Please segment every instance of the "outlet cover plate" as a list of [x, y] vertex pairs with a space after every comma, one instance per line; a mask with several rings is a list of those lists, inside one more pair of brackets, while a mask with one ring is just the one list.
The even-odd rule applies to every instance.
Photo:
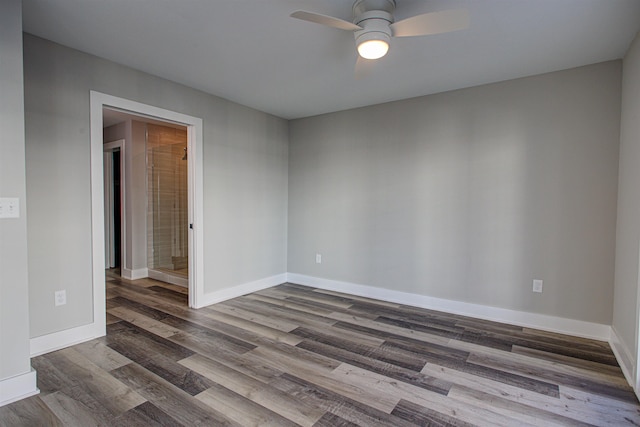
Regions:
[[540, 293], [544, 292], [543, 291], [543, 280], [535, 279], [533, 281], [533, 292]]
[[317, 264], [321, 264], [322, 262], [322, 255], [317, 253], [316, 256], [316, 262]]
[[66, 290], [55, 291], [55, 306], [59, 306], [67, 304], [66, 303]]
[[20, 218], [19, 199], [17, 198], [0, 198], [0, 219], [16, 218]]

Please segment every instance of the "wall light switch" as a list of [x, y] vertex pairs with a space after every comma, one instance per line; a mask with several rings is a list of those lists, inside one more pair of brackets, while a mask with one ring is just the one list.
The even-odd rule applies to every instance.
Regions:
[[322, 262], [322, 255], [320, 254], [316, 254], [316, 263], [321, 264]]
[[540, 293], [544, 292], [543, 291], [543, 280], [535, 279], [533, 281], [533, 292]]
[[19, 209], [19, 198], [0, 198], [0, 219], [19, 218], [20, 214]]

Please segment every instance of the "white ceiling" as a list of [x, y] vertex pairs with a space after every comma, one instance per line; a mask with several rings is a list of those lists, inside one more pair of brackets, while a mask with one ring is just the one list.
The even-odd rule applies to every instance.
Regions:
[[356, 54], [353, 34], [290, 18], [289, 13], [301, 9], [351, 20], [351, 0], [23, 0], [24, 31], [284, 118], [296, 118], [402, 99], [590, 64], [623, 57], [640, 26], [640, 0], [397, 0], [396, 21], [420, 13], [460, 7], [470, 9], [471, 23], [469, 30], [427, 37], [393, 39], [389, 55], [368, 65], [368, 74], [357, 79], [353, 76]]

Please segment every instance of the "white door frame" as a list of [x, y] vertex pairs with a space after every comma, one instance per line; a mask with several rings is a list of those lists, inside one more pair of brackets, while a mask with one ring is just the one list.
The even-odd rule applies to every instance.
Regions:
[[189, 307], [199, 308], [204, 305], [204, 293], [203, 220], [204, 216], [203, 205], [203, 119], [187, 115], [90, 90], [91, 152], [92, 236], [93, 284], [94, 307], [93, 314], [95, 327], [102, 331], [102, 335], [106, 334], [105, 273], [104, 213], [103, 154], [103, 108], [105, 107], [159, 120], [177, 123], [187, 127], [188, 175], [188, 188], [189, 222], [192, 226], [189, 235]]
[[[123, 269], [126, 256], [126, 215], [122, 214], [127, 211], [125, 203], [126, 199], [125, 170], [125, 140], [121, 139], [110, 142], [103, 143], [103, 153], [112, 155], [114, 151], [120, 151], [120, 204], [121, 208], [120, 219], [121, 224], [120, 249], [120, 265]], [[112, 205], [105, 209], [105, 215], [109, 215], [109, 219], [105, 217], [105, 231], [110, 229], [110, 236], [105, 235], [105, 250], [109, 247], [110, 253], [105, 254], [106, 268], [112, 267], [114, 262], [115, 252], [113, 235], [114, 214]], [[104, 170], [104, 185], [105, 191], [109, 191], [110, 195], [104, 194], [105, 205], [114, 198], [112, 185], [113, 177], [112, 169], [108, 171]], [[110, 156], [108, 161], [102, 163], [111, 167], [113, 160]], [[106, 227], [107, 223], [110, 227]]]

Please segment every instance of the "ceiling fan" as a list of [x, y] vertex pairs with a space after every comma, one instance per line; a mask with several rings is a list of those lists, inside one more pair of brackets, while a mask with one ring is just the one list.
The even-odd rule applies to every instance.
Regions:
[[388, 51], [391, 37], [407, 37], [437, 34], [460, 30], [469, 27], [469, 12], [465, 9], [453, 9], [422, 14], [395, 22], [394, 13], [396, 6], [396, 0], [356, 0], [353, 5], [353, 21], [351, 22], [338, 18], [306, 11], [298, 11], [291, 13], [291, 17], [343, 30], [353, 31], [359, 55], [365, 59], [377, 59], [383, 57]]

